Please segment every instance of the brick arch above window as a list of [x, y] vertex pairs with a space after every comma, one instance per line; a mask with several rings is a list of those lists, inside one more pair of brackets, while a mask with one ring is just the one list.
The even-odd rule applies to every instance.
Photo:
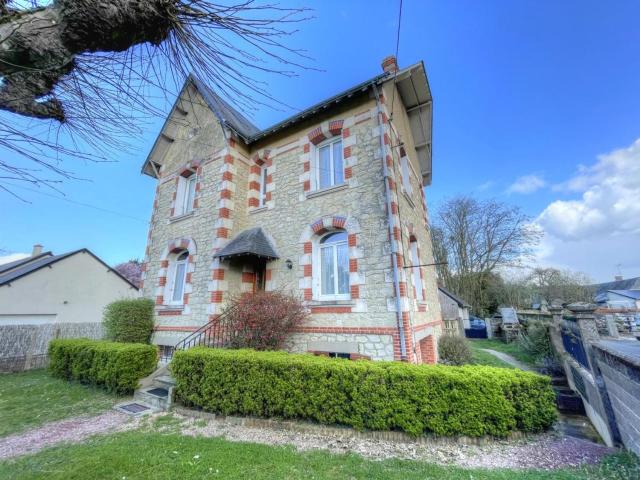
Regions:
[[308, 134], [309, 141], [315, 145], [317, 145], [323, 141], [334, 136], [338, 136], [342, 134], [344, 120], [340, 119], [338, 120], [334, 120], [322, 123], [321, 125], [310, 132]]

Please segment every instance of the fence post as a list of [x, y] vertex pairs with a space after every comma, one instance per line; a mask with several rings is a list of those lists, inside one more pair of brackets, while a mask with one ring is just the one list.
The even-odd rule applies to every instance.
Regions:
[[595, 362], [592, 351], [592, 344], [598, 341], [600, 338], [597, 327], [595, 313], [597, 306], [593, 304], [580, 302], [568, 305], [567, 308], [571, 311], [580, 332], [583, 346], [586, 353], [588, 362], [591, 367], [591, 371], [594, 371]]
[[552, 321], [549, 330], [552, 343], [557, 353], [561, 356], [566, 353], [566, 351], [563, 344], [561, 332], [562, 316], [563, 307], [558, 304], [553, 304], [549, 306], [549, 310], [552, 315]]

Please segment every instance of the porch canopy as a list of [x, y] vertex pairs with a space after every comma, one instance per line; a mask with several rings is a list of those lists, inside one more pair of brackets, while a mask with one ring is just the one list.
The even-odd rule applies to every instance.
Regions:
[[268, 260], [274, 260], [280, 258], [265, 234], [261, 227], [255, 227], [241, 232], [234, 238], [221, 250], [214, 254], [214, 258], [227, 259], [235, 257], [243, 257], [247, 256], [256, 257]]

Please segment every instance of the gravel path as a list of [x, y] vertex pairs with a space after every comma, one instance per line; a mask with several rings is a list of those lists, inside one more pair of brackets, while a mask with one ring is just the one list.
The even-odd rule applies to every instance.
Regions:
[[535, 371], [534, 368], [518, 360], [512, 356], [508, 354], [498, 351], [491, 349], [484, 349], [484, 348], [480, 350], [482, 350], [519, 369], [527, 371]]
[[36, 452], [52, 445], [65, 442], [78, 443], [90, 436], [100, 433], [120, 431], [133, 428], [138, 424], [137, 420], [125, 414], [114, 411], [109, 411], [100, 415], [91, 417], [76, 417], [46, 424], [40, 427], [0, 439], [0, 460]]
[[496, 441], [488, 445], [444, 444], [430, 444], [381, 440], [335, 434], [299, 432], [280, 428], [250, 427], [238, 425], [223, 418], [209, 419], [205, 421], [176, 416], [184, 421], [181, 430], [183, 434], [208, 437], [222, 437], [231, 441], [239, 441], [273, 445], [290, 445], [301, 451], [317, 449], [327, 450], [333, 453], [353, 453], [373, 459], [401, 458], [462, 467], [503, 468], [524, 469], [528, 468], [547, 469], [557, 469], [599, 463], [603, 456], [616, 451], [603, 445], [578, 439], [550, 434], [534, 436], [527, 440], [511, 441]]

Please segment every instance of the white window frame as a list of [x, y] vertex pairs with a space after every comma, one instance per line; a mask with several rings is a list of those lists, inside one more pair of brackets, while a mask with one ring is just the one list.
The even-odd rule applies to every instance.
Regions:
[[419, 265], [421, 264], [418, 253], [418, 248], [417, 241], [410, 241], [410, 249], [412, 265], [413, 283], [416, 295], [416, 300], [419, 302], [424, 302], [425, 300], [423, 293], [423, 284], [422, 279], [420, 273], [420, 269]]
[[[346, 245], [348, 250], [348, 237], [343, 241], [331, 243], [323, 247], [321, 243], [322, 239], [335, 233], [343, 232], [347, 235], [347, 231], [337, 230], [328, 233], [316, 239], [313, 252], [312, 268], [314, 279], [314, 298], [320, 301], [330, 301], [351, 300], [350, 277], [348, 280], [347, 289], [347, 293], [322, 294], [322, 248], [332, 248], [333, 252], [334, 286], [334, 291], [337, 292], [339, 284], [338, 271], [338, 245]], [[348, 255], [346, 269], [349, 274]]]
[[259, 208], [266, 206], [267, 183], [268, 169], [265, 163], [260, 167], [259, 194]]
[[189, 214], [193, 211], [193, 207], [196, 194], [195, 187], [198, 179], [195, 172], [187, 177], [181, 176], [179, 177], [176, 197], [175, 215], [177, 216]]
[[[315, 146], [314, 157], [315, 182], [316, 190], [322, 190], [342, 185], [346, 183], [344, 175], [345, 166], [344, 165], [344, 151], [342, 145], [342, 136], [334, 136], [322, 142]], [[330, 158], [331, 181], [329, 185], [322, 187], [320, 183], [320, 176], [321, 172], [320, 165], [320, 149], [326, 146], [329, 146]], [[342, 158], [342, 182], [336, 183], [335, 175], [334, 152], [333, 144], [340, 143], [341, 147], [340, 149]]]
[[[167, 295], [168, 302], [165, 304], [172, 305], [184, 305], [184, 300], [185, 288], [189, 262], [189, 253], [186, 249], [177, 253], [170, 262], [167, 274], [169, 281], [167, 282], [168, 286]], [[182, 293], [179, 300], [174, 300], [174, 295], [178, 279], [177, 277], [178, 269], [178, 265], [184, 265], [183, 274], [181, 280], [181, 289]], [[185, 253], [187, 254], [185, 258], [181, 260], [177, 260]]]
[[409, 194], [413, 193], [413, 190], [411, 182], [411, 168], [409, 162], [409, 158], [406, 156], [402, 156], [400, 160], [401, 169], [402, 183], [404, 190]]

